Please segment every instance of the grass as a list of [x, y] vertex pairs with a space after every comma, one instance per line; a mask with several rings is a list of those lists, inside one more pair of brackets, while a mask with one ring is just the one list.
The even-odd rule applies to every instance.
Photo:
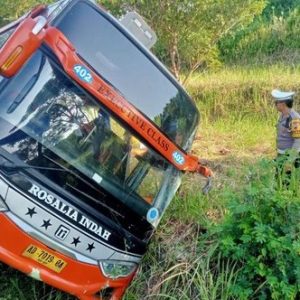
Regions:
[[[125, 300], [156, 299], [170, 299], [183, 300], [192, 299], [209, 300], [220, 299], [225, 300], [229, 299], [229, 291], [236, 279], [240, 269], [233, 261], [220, 259], [216, 251], [219, 242], [213, 238], [205, 236], [208, 228], [222, 219], [227, 209], [227, 190], [238, 192], [246, 183], [250, 165], [264, 157], [272, 158], [275, 154], [275, 125], [277, 116], [269, 92], [275, 87], [299, 91], [300, 68], [291, 67], [273, 66], [269, 68], [244, 68], [224, 69], [215, 73], [197, 74], [190, 81], [188, 89], [195, 99], [202, 114], [202, 121], [192, 150], [194, 154], [204, 158], [204, 162], [212, 168], [215, 174], [213, 191], [206, 197], [201, 194], [201, 188], [205, 182], [198, 175], [185, 175], [182, 185], [161, 223], [144, 259], [139, 274], [126, 293]], [[0, 299], [40, 299], [55, 300], [72, 298], [56, 291], [2, 265], [0, 281]]]
[[28, 277], [21, 273], [6, 266], [2, 264], [0, 266], [1, 277], [0, 275], [0, 288], [1, 286], [0, 295], [0, 300], [70, 300], [75, 298], [60, 292], [53, 288], [45, 285], [41, 282], [33, 280], [32, 278]]

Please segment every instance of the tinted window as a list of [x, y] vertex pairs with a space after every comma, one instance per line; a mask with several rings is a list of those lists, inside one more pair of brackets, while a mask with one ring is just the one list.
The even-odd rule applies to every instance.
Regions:
[[95, 9], [87, 3], [80, 1], [71, 8], [62, 19], [58, 20], [58, 27], [70, 40], [75, 46], [78, 53], [92, 66], [97, 70], [100, 75], [123, 94], [125, 98], [157, 124], [176, 143], [186, 149], [187, 142], [197, 126], [198, 120], [198, 113], [194, 105], [187, 96], [174, 85], [142, 51], [135, 46], [125, 35]]

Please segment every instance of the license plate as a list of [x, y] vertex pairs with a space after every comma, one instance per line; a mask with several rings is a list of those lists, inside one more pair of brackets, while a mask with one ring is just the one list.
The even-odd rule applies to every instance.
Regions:
[[31, 244], [27, 248], [22, 254], [22, 255], [31, 259], [39, 263], [56, 272], [59, 273], [66, 267], [67, 263], [62, 259], [55, 255], [49, 251], [43, 249]]

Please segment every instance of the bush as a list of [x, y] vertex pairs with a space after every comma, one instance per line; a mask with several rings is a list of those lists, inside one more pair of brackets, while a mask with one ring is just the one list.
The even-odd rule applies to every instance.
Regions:
[[[294, 299], [300, 295], [300, 227], [299, 223], [300, 215], [299, 180], [296, 185], [291, 182], [289, 186], [285, 185], [278, 185], [275, 179], [275, 163], [265, 160], [257, 166], [253, 166], [247, 177], [247, 184], [240, 193], [228, 193], [227, 197], [229, 202], [227, 214], [222, 222], [213, 229], [220, 241], [220, 251], [223, 258], [236, 262], [240, 269], [235, 284], [231, 289], [232, 298], [243, 299]], [[292, 182], [295, 178], [296, 171], [293, 171]]]
[[300, 47], [299, 38], [300, 35], [299, 8], [295, 8], [288, 13], [275, 15], [277, 14], [270, 15], [269, 17], [263, 16], [256, 18], [252, 24], [245, 28], [242, 28], [237, 32], [227, 36], [221, 41], [219, 45], [222, 56], [225, 63], [242, 63], [240, 62], [251, 64], [271, 64], [281, 62], [292, 64], [297, 64], [299, 60], [299, 52]]

